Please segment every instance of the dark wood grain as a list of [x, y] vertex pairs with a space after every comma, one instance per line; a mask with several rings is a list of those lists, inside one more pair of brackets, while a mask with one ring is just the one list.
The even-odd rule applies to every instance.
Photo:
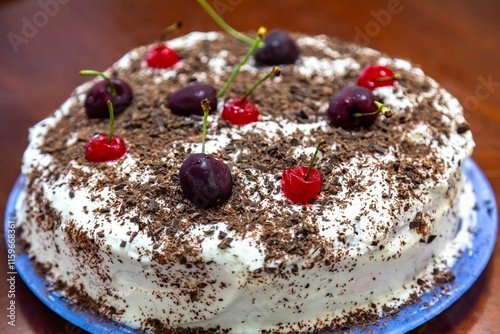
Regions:
[[[318, 1], [280, 0], [273, 1], [227, 0], [210, 0], [210, 4], [220, 4], [220, 13], [236, 28], [243, 31], [256, 29], [262, 25], [313, 34], [321, 33], [364, 44], [392, 55], [410, 59], [444, 86], [465, 105], [467, 118], [471, 125], [477, 146], [473, 156], [489, 180], [497, 196], [497, 207], [500, 194], [500, 43], [498, 38], [500, 30], [500, 1], [489, 0], [461, 1], [444, 0], [432, 1], [389, 0], [385, 1]], [[2, 157], [0, 181], [0, 203], [3, 212], [11, 187], [20, 171], [21, 157], [27, 143], [27, 131], [30, 126], [52, 113], [66, 98], [74, 87], [86, 80], [76, 74], [83, 68], [104, 69], [130, 49], [155, 40], [162, 28], [180, 18], [184, 21], [183, 32], [218, 30], [218, 26], [199, 8], [195, 1], [145, 0], [141, 1], [119, 0], [61, 1], [57, 11], [40, 27], [15, 48], [9, 39], [12, 33], [22, 36], [26, 20], [30, 22], [43, 10], [38, 0], [18, 1], [0, 1], [0, 153]], [[482, 275], [469, 291], [444, 313], [411, 333], [491, 334], [500, 332], [500, 250], [497, 246], [493, 257]], [[0, 258], [2, 277], [0, 292], [0, 333], [84, 333], [60, 318], [39, 302], [19, 279], [16, 284], [16, 328], [8, 326], [6, 321], [7, 289], [4, 278], [6, 271], [6, 248], [2, 237]], [[395, 3], [400, 3], [384, 21], [377, 21], [375, 13], [387, 12]], [[359, 31], [368, 35], [361, 39]]]

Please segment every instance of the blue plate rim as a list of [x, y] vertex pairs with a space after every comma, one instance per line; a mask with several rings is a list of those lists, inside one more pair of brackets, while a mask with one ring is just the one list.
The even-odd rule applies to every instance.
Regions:
[[[441, 295], [438, 287], [424, 294], [418, 302], [403, 307], [396, 315], [388, 317], [382, 317], [377, 324], [362, 328], [350, 329], [350, 333], [365, 333], [370, 330], [376, 332], [382, 330], [386, 333], [395, 334], [405, 333], [427, 322], [449, 307], [465, 293], [474, 283], [483, 271], [492, 255], [495, 245], [498, 226], [498, 213], [494, 193], [487, 179], [475, 162], [470, 158], [463, 161], [462, 166], [464, 172], [472, 183], [476, 197], [476, 201], [479, 205], [477, 212], [477, 224], [475, 228], [473, 247], [469, 252], [464, 252], [452, 269], [455, 274], [455, 280], [447, 285], [447, 295]], [[97, 316], [88, 311], [76, 308], [54, 291], [49, 290], [46, 286], [45, 279], [37, 274], [27, 254], [22, 252], [17, 244], [16, 268], [19, 275], [34, 294], [52, 311], [73, 324], [91, 333], [103, 333], [136, 334], [141, 332], [136, 329], [131, 328], [114, 321]], [[20, 174], [9, 196], [5, 213], [4, 226], [5, 238], [7, 239], [9, 227], [9, 222], [15, 221], [15, 209], [17, 201], [24, 188], [24, 177]]]

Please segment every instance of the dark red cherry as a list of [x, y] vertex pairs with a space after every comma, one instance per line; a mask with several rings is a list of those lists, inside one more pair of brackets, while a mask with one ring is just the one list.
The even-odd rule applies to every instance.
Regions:
[[399, 78], [399, 75], [395, 75], [391, 69], [385, 66], [377, 65], [375, 64], [364, 67], [359, 76], [358, 81], [358, 85], [372, 90], [379, 87], [389, 86], [393, 86], [395, 81]]
[[305, 177], [309, 169], [309, 166], [302, 166], [285, 169], [283, 172], [281, 182], [281, 188], [285, 197], [295, 204], [307, 204], [317, 197], [322, 187], [322, 180], [321, 175], [316, 168], [312, 168], [308, 178], [305, 181]]
[[95, 162], [101, 162], [114, 161], [120, 159], [126, 152], [126, 146], [124, 140], [121, 138], [113, 135], [111, 141], [109, 141], [109, 135], [105, 134], [98, 134], [92, 138], [87, 142], [86, 151], [86, 157], [88, 161]]
[[364, 87], [356, 86], [349, 86], [343, 88], [331, 99], [327, 113], [331, 124], [346, 129], [355, 129], [361, 127], [367, 127], [374, 123], [377, 117], [378, 108], [375, 104], [375, 97], [372, 92], [372, 91]]
[[254, 104], [250, 100], [246, 99], [242, 101], [243, 97], [237, 97], [229, 100], [225, 103], [221, 117], [225, 120], [229, 122], [234, 125], [242, 125], [247, 124], [258, 121], [260, 114], [258, 110]]
[[193, 82], [179, 89], [170, 96], [168, 102], [168, 107], [174, 114], [182, 116], [199, 115], [203, 116], [203, 110], [201, 106], [201, 101], [206, 97], [210, 102], [210, 110], [217, 110], [217, 106], [216, 89], [207, 83], [197, 82]]
[[266, 35], [264, 40], [265, 46], [257, 50], [254, 55], [256, 65], [261, 66], [266, 66], [290, 64], [295, 63], [299, 57], [300, 53], [299, 48], [293, 39], [286, 32], [279, 30], [273, 30]]
[[193, 204], [199, 208], [208, 208], [220, 205], [228, 200], [232, 191], [232, 177], [229, 167], [224, 163], [204, 153], [198, 153], [194, 154], [190, 154], [183, 163], [180, 168], [179, 178], [182, 191], [185, 197], [189, 199]]
[[148, 52], [146, 56], [146, 61], [148, 66], [154, 68], [158, 68], [162, 69], [169, 68], [175, 65], [180, 59], [180, 58], [176, 51], [166, 46], [165, 44], [160, 44], [162, 45], [157, 45], [152, 48]]
[[115, 114], [118, 114], [122, 112], [132, 103], [133, 95], [131, 88], [127, 83], [120, 79], [110, 79], [116, 90], [116, 94], [113, 95], [109, 83], [105, 80], [101, 80], [91, 87], [87, 93], [85, 104], [85, 109], [89, 118], [109, 118], [109, 113], [107, 103], [108, 99], [112, 102], [115, 109]]

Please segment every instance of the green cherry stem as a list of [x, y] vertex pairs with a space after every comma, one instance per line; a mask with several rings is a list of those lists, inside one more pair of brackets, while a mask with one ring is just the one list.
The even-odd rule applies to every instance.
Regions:
[[112, 102], [109, 100], [108, 99], [107, 104], [109, 112], [110, 120], [110, 125], [108, 139], [108, 143], [110, 144], [112, 140], [114, 133], [114, 110]]
[[267, 32], [267, 29], [264, 27], [260, 27], [257, 33], [257, 37], [254, 42], [254, 43], [251, 48], [240, 62], [236, 67], [231, 74], [229, 78], [224, 85], [219, 91], [216, 96], [218, 98], [222, 97], [240, 70], [241, 68], [255, 52], [258, 48], [260, 43], [264, 36]]
[[387, 107], [381, 103], [377, 101], [374, 102], [378, 109], [377, 112], [379, 112], [383, 114], [386, 118], [390, 118], [393, 115], [391, 110]]
[[81, 75], [90, 75], [99, 76], [103, 78], [107, 82], [109, 87], [110, 93], [112, 96], [116, 96], [116, 94], [117, 94], [115, 85], [113, 84], [110, 78], [103, 73], [95, 70], [82, 70], [78, 73]]
[[325, 143], [322, 139], [318, 144], [315, 151], [310, 163], [309, 166], [308, 170], [304, 178], [304, 181], [307, 181], [309, 177], [314, 165], [319, 151], [321, 146]]
[[[219, 24], [224, 30], [234, 37], [242, 41], [251, 45], [255, 44], [255, 40], [247, 36], [236, 30], [226, 23], [208, 3], [204, 0], [198, 0], [198, 2], [212, 18], [215, 22]], [[263, 43], [259, 42], [259, 47], [263, 47]]]
[[280, 68], [276, 66], [274, 66], [271, 71], [262, 78], [249, 89], [245, 94], [241, 100], [239, 104], [242, 105], [243, 103], [247, 98], [259, 85], [272, 76], [280, 76], [281, 72]]
[[204, 114], [202, 128], [202, 153], [205, 153], [205, 145], [207, 129], [207, 120], [211, 109], [210, 105], [210, 101], [206, 98], [205, 98], [201, 101], [201, 105]]
[[374, 102], [378, 109], [374, 112], [370, 113], [354, 113], [353, 116], [356, 117], [360, 117], [367, 116], [376, 115], [380, 113], [386, 117], [387, 118], [391, 118], [393, 114], [391, 110], [387, 107], [381, 103], [377, 101]]
[[176, 32], [181, 28], [183, 23], [180, 20], [175, 23], [165, 28], [162, 32], [159, 39], [159, 43], [160, 43], [166, 40], [166, 37], [170, 34]]

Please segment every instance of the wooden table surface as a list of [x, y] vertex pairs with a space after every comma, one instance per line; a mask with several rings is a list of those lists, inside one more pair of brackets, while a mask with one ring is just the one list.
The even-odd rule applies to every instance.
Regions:
[[[273, 1], [229, 0], [208, 0], [230, 24], [242, 31], [255, 30], [261, 25], [313, 34], [326, 34], [379, 49], [391, 55], [410, 59], [438, 81], [463, 103], [477, 144], [473, 157], [489, 180], [498, 199], [500, 195], [500, 1], [491, 0], [459, 1], [444, 0], [436, 1], [387, 0], [381, 1], [321, 1], [277, 0]], [[78, 77], [79, 69], [105, 69], [131, 48], [154, 41], [164, 27], [179, 19], [185, 23], [182, 32], [220, 30], [195, 1], [154, 0], [132, 1], [90, 0], [86, 1], [54, 0], [0, 1], [0, 152], [2, 159], [0, 178], [0, 206], [3, 212], [11, 188], [19, 173], [22, 154], [27, 144], [27, 131], [30, 126], [52, 113], [78, 84], [89, 79]], [[500, 249], [497, 241], [496, 250], [483, 274], [467, 293], [442, 314], [410, 333], [500, 333]], [[0, 250], [1, 276], [0, 291], [0, 333], [84, 333], [46, 308], [27, 288], [21, 280], [16, 281], [16, 328], [7, 324], [8, 291], [6, 281], [6, 246], [2, 235]]]

